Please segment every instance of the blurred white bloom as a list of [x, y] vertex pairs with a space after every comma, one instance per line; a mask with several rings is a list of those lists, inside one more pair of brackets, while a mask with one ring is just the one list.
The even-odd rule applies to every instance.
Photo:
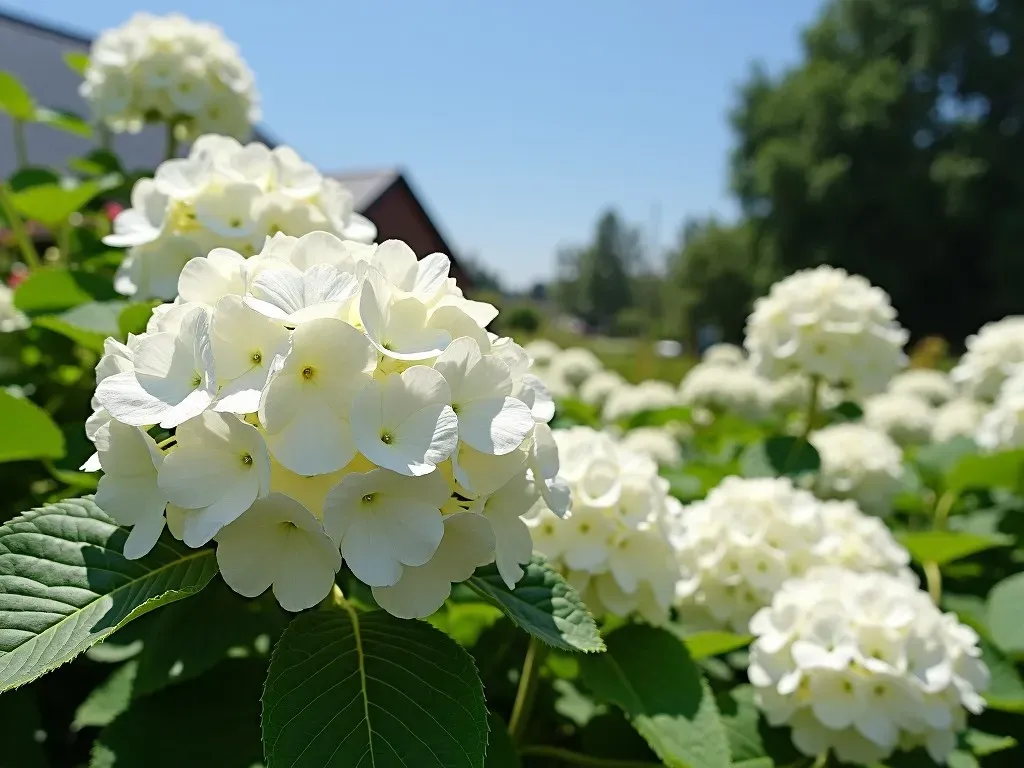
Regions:
[[927, 402], [916, 395], [887, 392], [866, 398], [863, 405], [863, 420], [866, 425], [885, 433], [900, 445], [922, 444], [930, 440], [934, 417], [934, 410]]
[[966, 395], [982, 401], [991, 401], [996, 398], [1003, 382], [1017, 367], [1024, 363], [1024, 316], [1010, 316], [998, 321], [985, 324], [977, 333], [968, 337], [966, 341], [966, 351], [951, 372], [950, 377]]
[[575, 347], [559, 351], [550, 362], [548, 367], [553, 377], [564, 380], [574, 387], [579, 387], [586, 379], [602, 370], [603, 366], [595, 354], [588, 349], [580, 347]]
[[552, 398], [560, 400], [574, 397], [576, 393], [575, 387], [558, 372], [553, 370], [549, 367], [538, 367], [532, 372], [540, 381], [545, 390], [549, 393]]
[[983, 691], [988, 687], [989, 671], [980, 658], [977, 634], [951, 614], [943, 614], [913, 582], [882, 572], [859, 573], [838, 568], [817, 568], [783, 585], [770, 604], [753, 617], [749, 630], [758, 637], [751, 647], [748, 675], [757, 692], [757, 700], [771, 726], [790, 725], [794, 744], [805, 756], [816, 757], [830, 751], [843, 763], [866, 765], [882, 762], [897, 750], [923, 746], [937, 763], [944, 764], [966, 724], [968, 712], [976, 714], [984, 709]]
[[1024, 447], [1024, 368], [1019, 368], [1003, 382], [994, 404], [985, 412], [976, 428], [974, 438], [978, 445], [988, 451], [1009, 450]]
[[816, 565], [842, 565], [860, 571], [879, 569], [904, 574], [909, 557], [879, 520], [867, 517], [852, 503], [823, 503], [785, 478], [727, 478], [709, 493], [705, 500], [686, 506], [676, 520], [672, 537], [682, 576], [676, 589], [681, 611], [709, 617], [719, 625], [740, 633], [747, 631], [747, 623], [757, 610], [768, 604], [784, 582]]
[[616, 372], [608, 370], [602, 370], [588, 377], [579, 387], [579, 397], [581, 401], [590, 405], [601, 407], [610, 395], [616, 390], [627, 384], [621, 375]]
[[701, 362], [708, 365], [737, 366], [745, 365], [747, 361], [746, 354], [742, 348], [733, 344], [727, 343], [716, 343], [708, 347], [701, 356]]
[[28, 317], [14, 306], [14, 292], [6, 285], [0, 282], [0, 333], [9, 333], [27, 328], [30, 324]]
[[[281, 233], [297, 237], [321, 230], [358, 243], [371, 243], [377, 234], [374, 225], [353, 210], [351, 194], [334, 180], [325, 178], [287, 147], [270, 148], [258, 143], [243, 145], [225, 136], [205, 135], [196, 140], [187, 158], [166, 160], [157, 169], [153, 178], [141, 178], [132, 189], [131, 206], [116, 216], [113, 233], [103, 243], [130, 249], [115, 278], [117, 291], [141, 299], [153, 297], [169, 300], [180, 294], [183, 300], [212, 304], [227, 293], [243, 294], [248, 286], [244, 258], [262, 250], [266, 238]], [[272, 259], [269, 265], [280, 273], [268, 286], [259, 286], [252, 296], [273, 313], [286, 315], [313, 299], [294, 290], [295, 270], [303, 274], [310, 265], [299, 259]], [[296, 181], [296, 167], [304, 168], [301, 187], [287, 187]], [[343, 286], [328, 286], [320, 279], [321, 290], [342, 293]], [[179, 278], [190, 259], [193, 270], [182, 283]], [[334, 258], [317, 260], [335, 267], [345, 267]], [[219, 248], [218, 257], [194, 261]], [[313, 241], [323, 246], [325, 236]], [[267, 207], [268, 200], [280, 203]]]
[[146, 122], [174, 122], [187, 138], [208, 132], [243, 138], [249, 134], [252, 124], [260, 119], [259, 100], [253, 75], [234, 44], [225, 37], [221, 29], [211, 24], [194, 22], [178, 14], [160, 17], [138, 12], [124, 26], [104, 31], [94, 42], [80, 92], [91, 107], [94, 117], [116, 132], [138, 132]]
[[768, 296], [757, 299], [747, 323], [745, 345], [757, 373], [775, 380], [793, 372], [816, 377], [859, 397], [882, 391], [895, 372], [906, 363], [902, 348], [907, 339], [907, 332], [899, 325], [887, 294], [863, 278], [829, 266], [821, 266], [814, 269], [801, 270], [773, 285]]
[[895, 375], [889, 385], [888, 391], [894, 394], [917, 396], [933, 406], [938, 406], [956, 397], [956, 389], [948, 374], [937, 370], [925, 368], [912, 368]]
[[[307, 609], [327, 596], [343, 558], [357, 578], [376, 590], [381, 606], [401, 617], [422, 617], [434, 612], [452, 588], [480, 566], [493, 561], [510, 589], [521, 578], [534, 546], [523, 518], [542, 500], [560, 517], [571, 507], [568, 486], [559, 473], [558, 448], [548, 426], [554, 406], [521, 347], [484, 330], [497, 312], [492, 306], [466, 299], [449, 276], [450, 259], [438, 253], [417, 261], [409, 246], [392, 241], [376, 246], [344, 241], [324, 231], [297, 238], [277, 233], [250, 260], [222, 247], [188, 262], [178, 278], [178, 299], [155, 310], [145, 332], [122, 343], [108, 339], [96, 370], [97, 391], [86, 432], [98, 450], [84, 468], [104, 470], [97, 497], [124, 526], [133, 526], [124, 551], [138, 558], [154, 548], [166, 522], [171, 534], [193, 548], [215, 540], [225, 581], [240, 594], [255, 596], [272, 586], [279, 603], [288, 610]], [[311, 173], [292, 167], [287, 176], [288, 194], [299, 195], [315, 180]], [[161, 175], [162, 185], [187, 187], [197, 178], [182, 168]], [[258, 179], [270, 170], [247, 161], [232, 167], [242, 180]], [[164, 429], [159, 445], [145, 432], [157, 423]]]
[[770, 384], [755, 373], [751, 367], [743, 363], [727, 365], [703, 362], [690, 369], [681, 382], [679, 396], [682, 404], [695, 408], [705, 408], [718, 413], [732, 413], [747, 419], [756, 420], [764, 416], [769, 406]]
[[678, 513], [679, 503], [668, 494], [668, 482], [658, 476], [656, 464], [650, 458], [625, 451], [611, 436], [582, 426], [553, 432], [561, 462], [559, 476], [571, 487], [573, 496], [572, 516], [562, 522], [545, 506], [541, 504], [527, 521], [532, 530], [535, 546], [561, 568], [584, 593], [589, 608], [597, 615], [612, 614], [624, 617], [637, 613], [652, 624], [667, 620], [677, 573], [667, 534], [667, 519]]
[[682, 460], [682, 453], [680, 445], [673, 431], [664, 427], [639, 427], [627, 432], [620, 442], [623, 449], [630, 452], [646, 456], [654, 460], [658, 465], [668, 467], [678, 466]]
[[854, 423], [839, 423], [814, 432], [808, 438], [818, 452], [821, 460], [821, 468], [817, 478], [816, 492], [824, 497], [854, 499], [866, 513], [884, 516], [890, 513], [892, 499], [901, 491], [903, 479], [902, 450], [884, 433], [866, 425]]
[[526, 353], [537, 367], [547, 367], [561, 351], [559, 347], [551, 341], [544, 339], [537, 339], [525, 345], [524, 349]]
[[987, 409], [986, 405], [974, 400], [966, 398], [956, 398], [936, 408], [933, 415], [931, 440], [936, 443], [942, 443], [947, 442], [957, 437], [973, 437]]
[[613, 391], [605, 402], [603, 410], [603, 420], [613, 422], [649, 410], [662, 410], [680, 405], [680, 398], [675, 388], [666, 382], [657, 380], [646, 380], [635, 386], [626, 385]]

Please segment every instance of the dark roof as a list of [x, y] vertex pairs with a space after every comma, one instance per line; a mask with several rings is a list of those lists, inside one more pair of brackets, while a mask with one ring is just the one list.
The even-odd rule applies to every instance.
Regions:
[[380, 169], [376, 170], [326, 173], [326, 175], [343, 183], [354, 196], [354, 205], [357, 211], [364, 212], [369, 206], [383, 195], [402, 175], [398, 169]]

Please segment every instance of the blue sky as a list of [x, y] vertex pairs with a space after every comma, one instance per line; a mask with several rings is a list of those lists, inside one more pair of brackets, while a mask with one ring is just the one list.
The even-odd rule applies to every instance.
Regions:
[[4, 7], [92, 34], [121, 22], [136, 9], [162, 13], [174, 10], [222, 25], [254, 69], [263, 98], [264, 121], [274, 134], [325, 170], [403, 166], [458, 252], [474, 254], [515, 288], [552, 275], [557, 246], [586, 241], [600, 210], [611, 204], [650, 234], [661, 250], [674, 242], [683, 218], [713, 212], [732, 217], [736, 211], [727, 194], [727, 155], [733, 140], [726, 120], [737, 87], [757, 59], [774, 71], [797, 60], [799, 30], [816, 16], [821, 0], [429, 0], [151, 0], [142, 6], [128, 0], [0, 0]]

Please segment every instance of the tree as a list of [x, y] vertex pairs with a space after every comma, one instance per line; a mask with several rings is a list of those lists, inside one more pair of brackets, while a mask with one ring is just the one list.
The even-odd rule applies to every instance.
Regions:
[[722, 330], [724, 340], [738, 343], [742, 341], [745, 322], [753, 300], [770, 284], [773, 275], [771, 262], [759, 253], [753, 228], [747, 224], [723, 224], [712, 218], [704, 221], [690, 220], [683, 228], [678, 249], [669, 255], [665, 293], [666, 328], [673, 336], [686, 339], [695, 347], [697, 329], [706, 325], [718, 325]]
[[1019, 290], [1024, 264], [1019, 255], [1024, 237], [1024, 70], [1024, 6], [1004, 0], [833, 0], [803, 36], [804, 62], [775, 79], [756, 69], [743, 89], [732, 119], [739, 141], [733, 157], [733, 186], [757, 239], [773, 251], [783, 272], [827, 262], [864, 275], [890, 293], [902, 319], [916, 336], [938, 333], [958, 341], [985, 321], [1024, 310], [1024, 294]]

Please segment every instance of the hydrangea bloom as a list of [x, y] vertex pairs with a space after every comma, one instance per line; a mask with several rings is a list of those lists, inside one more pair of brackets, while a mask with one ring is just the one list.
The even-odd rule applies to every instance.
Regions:
[[987, 409], [985, 405], [977, 401], [967, 398], [956, 398], [934, 409], [931, 438], [935, 443], [942, 443], [947, 442], [957, 437], [973, 437]]
[[551, 359], [548, 367], [554, 377], [562, 379], [574, 387], [578, 387], [591, 376], [601, 371], [603, 367], [596, 355], [587, 348], [575, 347], [560, 351]]
[[860, 571], [880, 569], [895, 573], [904, 572], [910, 557], [879, 519], [867, 517], [851, 502], [822, 502], [784, 478], [727, 478], [709, 493], [706, 499], [687, 506], [677, 520], [671, 537], [680, 566], [681, 578], [676, 590], [681, 610], [738, 632], [746, 632], [748, 622], [757, 610], [769, 604], [783, 583], [817, 565], [841, 565]]
[[744, 364], [726, 365], [702, 362], [689, 370], [680, 385], [679, 396], [682, 403], [688, 406], [707, 409], [719, 413], [732, 413], [748, 419], [756, 420], [764, 416], [769, 406], [770, 387], [767, 382], [755, 373], [752, 368]]
[[593, 374], [586, 379], [579, 388], [579, 398], [585, 403], [599, 407], [603, 405], [613, 392], [627, 384], [621, 375], [613, 371], [604, 370]]
[[654, 460], [660, 466], [674, 467], [680, 464], [682, 460], [682, 452], [678, 439], [671, 429], [664, 427], [640, 427], [631, 430], [625, 434], [620, 442], [623, 449], [630, 452], [646, 456]]
[[535, 339], [524, 346], [526, 353], [537, 367], [547, 367], [561, 351], [557, 345], [546, 339]]
[[6, 285], [0, 283], [0, 333], [14, 332], [28, 327], [30, 322], [26, 315], [18, 310], [14, 304], [14, 292]]
[[[348, 240], [372, 243], [377, 229], [366, 219], [354, 211], [352, 194], [336, 180], [324, 177], [288, 147], [280, 146], [272, 150], [256, 142], [244, 146], [225, 136], [205, 135], [196, 140], [187, 158], [167, 160], [158, 167], [153, 178], [141, 178], [133, 187], [130, 206], [115, 217], [114, 232], [103, 240], [107, 245], [130, 248], [116, 275], [115, 286], [120, 293], [140, 299], [152, 297], [169, 300], [178, 294], [179, 275], [186, 263], [219, 247], [231, 249], [246, 257], [261, 250], [267, 237], [279, 232], [297, 237], [320, 229]], [[210, 279], [221, 280], [238, 272], [223, 256], [204, 263], [203, 270], [192, 276], [190, 285]]]
[[627, 451], [608, 434], [581, 426], [553, 432], [562, 462], [559, 476], [567, 482], [573, 494], [572, 517], [563, 521], [541, 504], [529, 520], [536, 548], [549, 557], [581, 591], [585, 602], [595, 615], [640, 616], [654, 624], [667, 620], [677, 574], [671, 547], [667, 539], [668, 520], [678, 514], [681, 505], [668, 494], [668, 482], [658, 476], [656, 463], [647, 457]]
[[888, 435], [864, 424], [841, 423], [813, 432], [808, 438], [819, 453], [821, 464], [816, 491], [824, 497], [854, 499], [867, 513], [884, 516], [890, 512], [892, 499], [901, 491], [903, 478], [902, 451]]
[[869, 397], [863, 404], [863, 416], [865, 424], [890, 436], [893, 440], [902, 445], [918, 444], [928, 442], [930, 438], [934, 416], [934, 410], [927, 402], [916, 395], [887, 392]]
[[938, 406], [956, 397], [956, 388], [948, 374], [937, 370], [925, 368], [913, 368], [896, 374], [890, 382], [888, 391], [894, 394], [915, 396], [934, 406]]
[[94, 42], [80, 92], [91, 107], [94, 117], [116, 132], [138, 132], [146, 122], [162, 121], [177, 124], [185, 138], [205, 133], [217, 133], [243, 138], [248, 136], [251, 125], [260, 118], [259, 101], [253, 75], [234, 44], [215, 25], [194, 22], [178, 14], [159, 17], [139, 12], [121, 27], [105, 31]]
[[1019, 369], [1004, 381], [994, 404], [983, 415], [974, 435], [977, 444], [988, 451], [1009, 450], [1024, 447], [1024, 369]]
[[859, 573], [837, 568], [819, 568], [779, 589], [770, 606], [759, 611], [750, 623], [750, 631], [757, 637], [750, 650], [749, 677], [757, 692], [757, 700], [770, 724], [791, 726], [794, 746], [810, 758], [831, 751], [844, 763], [864, 765], [881, 762], [895, 751], [923, 746], [937, 763], [944, 763], [955, 746], [958, 732], [964, 730], [967, 713], [980, 713], [985, 705], [981, 694], [988, 685], [989, 671], [981, 660], [977, 634], [951, 614], [942, 614], [913, 581], [882, 572]]
[[733, 344], [725, 343], [716, 343], [708, 347], [701, 356], [701, 362], [710, 365], [737, 366], [744, 365], [747, 361], [746, 354], [742, 348]]
[[657, 380], [646, 380], [634, 386], [625, 385], [613, 391], [604, 403], [603, 418], [607, 421], [612, 422], [649, 410], [660, 410], [679, 405], [680, 401], [676, 389], [666, 382]]
[[773, 285], [768, 295], [756, 300], [746, 328], [745, 346], [757, 371], [768, 379], [778, 379], [790, 372], [817, 377], [858, 397], [882, 391], [892, 376], [906, 362], [902, 349], [908, 334], [898, 323], [888, 295], [862, 277], [826, 265], [794, 273]]
[[522, 518], [542, 498], [553, 516], [566, 514], [569, 496], [558, 476], [558, 452], [546, 424], [554, 409], [521, 347], [484, 331], [497, 312], [492, 306], [465, 299], [449, 275], [449, 258], [437, 253], [418, 261], [409, 247], [395, 240], [369, 247], [319, 231], [297, 238], [277, 234], [251, 260], [222, 248], [187, 263], [179, 280], [179, 300], [156, 310], [147, 332], [122, 344], [109, 339], [97, 370], [96, 410], [87, 427], [98, 453], [85, 468], [103, 468], [96, 498], [116, 520], [132, 528], [124, 554], [138, 558], [153, 548], [165, 525], [190, 547], [216, 542], [221, 574], [234, 591], [253, 597], [270, 588], [288, 611], [306, 609], [326, 597], [343, 560], [386, 610], [400, 617], [426, 617], [479, 565], [497, 560], [500, 573], [511, 587], [533, 551], [529, 530]]
[[953, 381], [961, 387], [965, 394], [979, 400], [990, 401], [995, 399], [1003, 382], [1013, 372], [1014, 368], [1024, 363], [1024, 316], [1010, 316], [998, 321], [985, 324], [977, 333], [966, 339], [966, 351], [950, 374]]

